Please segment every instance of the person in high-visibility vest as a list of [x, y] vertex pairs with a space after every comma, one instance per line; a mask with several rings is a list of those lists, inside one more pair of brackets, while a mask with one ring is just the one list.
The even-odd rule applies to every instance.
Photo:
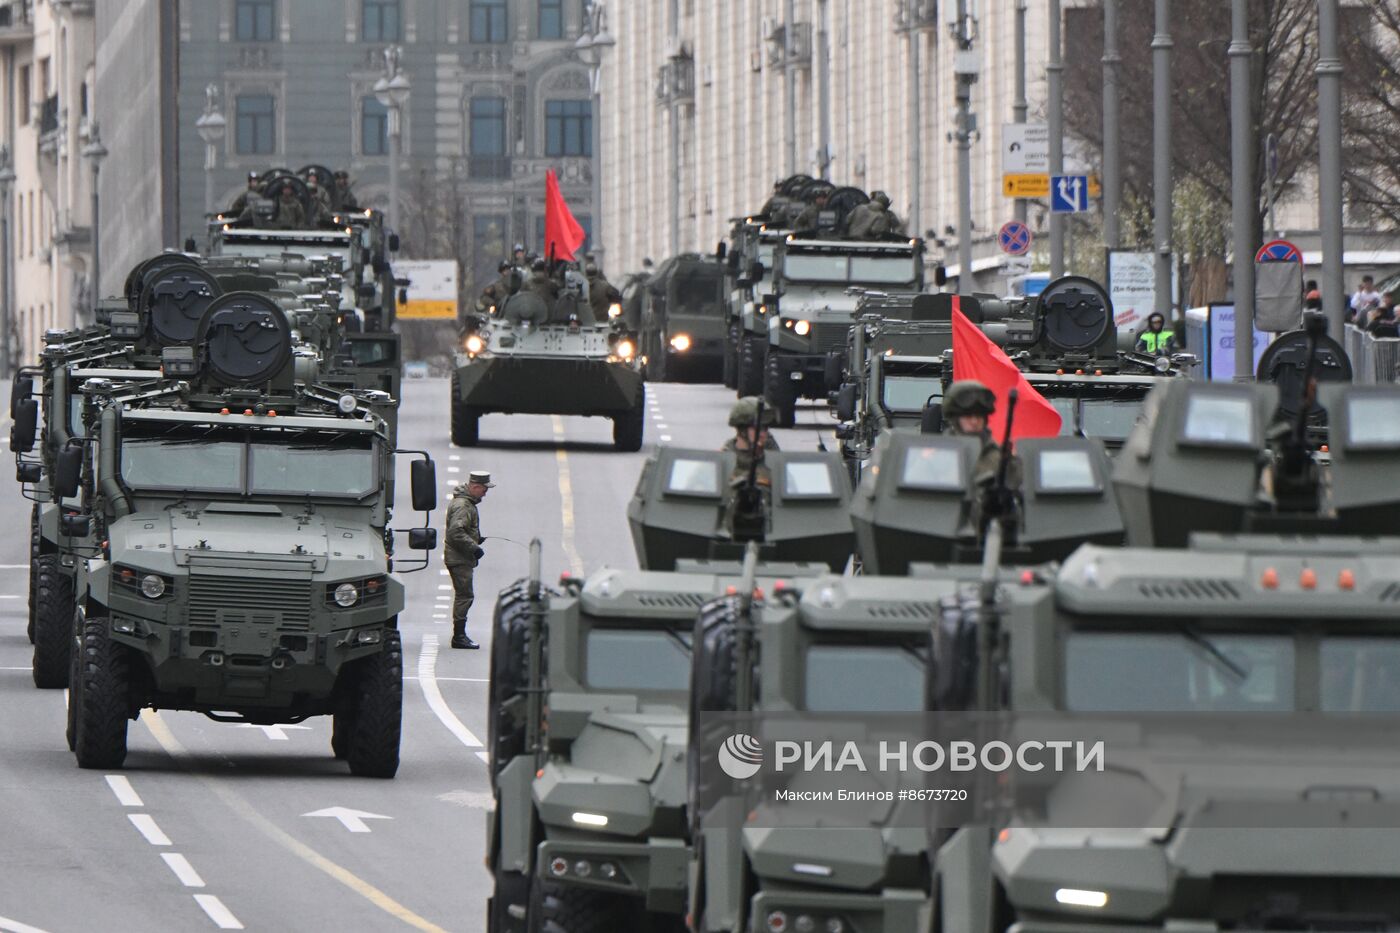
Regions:
[[1140, 335], [1136, 343], [1135, 351], [1156, 356], [1169, 356], [1176, 351], [1176, 345], [1174, 332], [1166, 327], [1165, 317], [1161, 314], [1155, 312], [1148, 316], [1147, 327]]

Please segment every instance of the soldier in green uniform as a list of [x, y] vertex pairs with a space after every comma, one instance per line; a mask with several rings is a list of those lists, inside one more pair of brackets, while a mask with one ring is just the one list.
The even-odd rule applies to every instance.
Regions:
[[609, 282], [595, 263], [590, 262], [585, 265], [585, 274], [588, 280], [589, 290], [589, 301], [596, 322], [602, 323], [609, 320], [609, 310], [613, 304], [622, 302], [621, 293]]
[[[763, 528], [766, 522], [765, 513], [770, 502], [772, 481], [770, 472], [764, 461], [766, 451], [779, 449], [777, 442], [770, 436], [770, 429], [776, 422], [776, 409], [765, 404], [760, 418], [759, 408], [762, 400], [756, 396], [739, 398], [730, 410], [729, 423], [735, 430], [735, 435], [724, 444], [722, 450], [735, 452], [736, 462], [729, 481], [729, 499], [725, 512], [725, 525], [735, 537], [740, 537], [739, 528]], [[742, 490], [747, 485], [750, 468], [756, 464], [753, 475], [762, 499], [744, 504]]]
[[247, 178], [247, 188], [239, 194], [225, 214], [239, 219], [249, 207], [251, 202], [258, 200], [261, 196], [258, 187], [260, 176], [257, 171], [249, 171]]
[[821, 212], [825, 210], [829, 199], [830, 189], [822, 189], [815, 196], [812, 202], [806, 206], [794, 221], [792, 226], [795, 232], [803, 234], [813, 234], [818, 232]]
[[522, 287], [520, 291], [534, 293], [541, 298], [552, 311], [559, 298], [558, 285], [548, 273], [548, 267], [543, 259], [538, 259], [533, 262], [530, 276]]
[[[980, 494], [996, 481], [1001, 455], [1000, 446], [992, 436], [987, 421], [995, 411], [996, 396], [988, 387], [975, 380], [960, 380], [951, 384], [945, 393], [942, 404], [945, 432], [949, 434], [976, 437], [982, 441], [982, 449], [974, 468], [973, 479], [975, 490]], [[1007, 481], [1008, 488], [1014, 491], [1021, 489], [1022, 468], [1019, 458], [1013, 454], [1008, 462]]]
[[493, 485], [489, 472], [471, 471], [467, 482], [455, 488], [447, 510], [444, 561], [451, 577], [454, 593], [452, 613], [453, 627], [452, 648], [465, 649], [476, 649], [480, 646], [466, 634], [467, 615], [474, 601], [473, 582], [474, 571], [484, 552], [479, 522], [478, 505]]
[[361, 209], [357, 199], [350, 187], [350, 182], [348, 172], [341, 170], [335, 172], [333, 199], [335, 209], [339, 211], [352, 211]]
[[318, 227], [331, 223], [332, 219], [331, 199], [328, 192], [321, 184], [321, 180], [317, 172], [313, 171], [308, 174], [307, 184], [311, 199], [309, 226]]
[[292, 186], [284, 185], [281, 189], [276, 209], [276, 213], [271, 225], [273, 229], [289, 230], [294, 229], [304, 229], [306, 225], [305, 211]]

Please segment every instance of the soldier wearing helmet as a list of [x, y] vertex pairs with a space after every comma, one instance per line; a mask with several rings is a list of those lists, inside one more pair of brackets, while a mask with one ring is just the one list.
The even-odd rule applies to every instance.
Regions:
[[548, 308], [553, 309], [559, 298], [559, 291], [557, 283], [549, 274], [546, 262], [542, 259], [537, 259], [532, 263], [530, 275], [521, 288], [521, 292], [531, 292], [540, 297], [546, 304]]
[[[725, 526], [738, 538], [741, 528], [762, 528], [770, 501], [772, 481], [770, 472], [764, 461], [766, 451], [780, 449], [768, 431], [777, 421], [777, 411], [757, 395], [739, 398], [731, 408], [729, 422], [736, 432], [721, 449], [735, 453], [736, 460], [729, 484], [731, 495], [726, 508]], [[759, 495], [752, 497], [745, 493], [753, 490], [748, 485], [751, 468]]]
[[902, 225], [893, 212], [889, 210], [891, 200], [885, 192], [877, 190], [871, 194], [869, 202], [858, 206], [851, 212], [847, 227], [848, 234], [851, 238], [878, 240], [898, 232]]
[[[992, 436], [989, 426], [989, 419], [996, 409], [996, 396], [986, 385], [974, 380], [960, 380], [951, 384], [945, 392], [942, 403], [945, 433], [980, 438], [982, 448], [973, 472], [973, 483], [979, 491], [996, 480], [1001, 454], [1000, 446]], [[1020, 460], [1013, 453], [1008, 464], [1007, 484], [1013, 491], [1021, 487], [1022, 470]]]
[[588, 299], [596, 322], [602, 323], [609, 321], [609, 309], [615, 304], [620, 304], [623, 296], [605, 277], [596, 262], [588, 261], [585, 265], [584, 270], [588, 283]]
[[235, 199], [229, 209], [225, 214], [239, 219], [249, 207], [251, 202], [262, 199], [259, 189], [260, 174], [255, 171], [250, 171], [247, 176], [247, 187]]

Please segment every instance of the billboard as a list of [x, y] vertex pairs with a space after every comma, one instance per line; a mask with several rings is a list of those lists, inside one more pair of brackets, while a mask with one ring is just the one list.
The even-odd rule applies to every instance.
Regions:
[[458, 263], [454, 260], [396, 260], [393, 264], [394, 277], [408, 280], [406, 288], [407, 300], [398, 303], [397, 318], [408, 320], [456, 320], [458, 313]]

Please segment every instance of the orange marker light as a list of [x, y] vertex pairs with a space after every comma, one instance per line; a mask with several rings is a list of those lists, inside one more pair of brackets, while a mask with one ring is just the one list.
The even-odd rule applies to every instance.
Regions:
[[998, 834], [998, 842], [1004, 843], [1008, 842], [1011, 837], [1011, 830], [1004, 828]]
[[1324, 444], [1320, 446], [1320, 452], [1327, 453], [1330, 449], [1328, 444]]
[[1100, 369], [1096, 369], [1094, 373], [1095, 376], [1102, 376], [1104, 372]]
[[229, 415], [231, 411], [227, 408], [223, 408], [219, 411], [221, 415]]
[[1279, 576], [1276, 569], [1270, 567], [1265, 570], [1261, 577], [1261, 585], [1267, 589], [1277, 589], [1279, 585]]
[[1349, 591], [1354, 590], [1356, 582], [1354, 572], [1348, 569], [1344, 569], [1339, 572], [1338, 579], [1338, 585], [1339, 589]]
[[1020, 579], [1022, 585], [1032, 585], [1035, 581], [1035, 575], [1033, 571], [1028, 569], [1022, 571]]
[[1064, 369], [1060, 368], [1055, 371], [1056, 376], [1057, 375], [1064, 375], [1065, 373]]
[[278, 416], [276, 410], [269, 410], [267, 414], [269, 418]]
[[1305, 568], [1300, 574], [1299, 582], [1301, 587], [1306, 590], [1312, 590], [1316, 588], [1317, 584], [1317, 574], [1312, 568]]
[[251, 416], [253, 415], [253, 411], [250, 407], [250, 409], [245, 409], [244, 413], [242, 413], [246, 416]]
[[1080, 376], [1084, 375], [1085, 370], [1081, 369], [1077, 369], [1075, 373], [1076, 375], [1080, 375]]
[[732, 585], [726, 587], [725, 594], [728, 596], [733, 596], [737, 594], [737, 587]]

